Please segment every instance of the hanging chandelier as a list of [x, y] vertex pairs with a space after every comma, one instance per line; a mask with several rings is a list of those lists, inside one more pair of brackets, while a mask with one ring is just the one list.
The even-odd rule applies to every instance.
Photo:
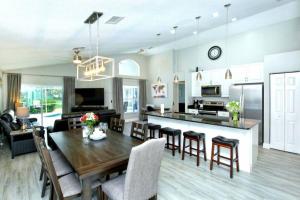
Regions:
[[[114, 76], [114, 59], [106, 57], [100, 56], [99, 55], [99, 19], [103, 14], [104, 13], [97, 12], [93, 12], [85, 21], [84, 23], [89, 24], [89, 43], [90, 47], [89, 52], [89, 59], [82, 61], [80, 56], [79, 55], [79, 51], [74, 51], [75, 55], [74, 56], [73, 62], [78, 65], [77, 66], [77, 80], [84, 81], [92, 81], [110, 78]], [[96, 55], [92, 57], [91, 55], [93, 50], [92, 46], [91, 27], [96, 21], [97, 23], [96, 48]]]

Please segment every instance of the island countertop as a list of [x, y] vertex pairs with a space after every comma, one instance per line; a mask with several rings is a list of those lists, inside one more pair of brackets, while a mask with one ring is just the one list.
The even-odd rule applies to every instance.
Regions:
[[184, 121], [199, 123], [207, 124], [211, 125], [222, 126], [231, 128], [244, 129], [250, 129], [252, 128], [260, 122], [259, 120], [249, 119], [242, 118], [236, 123], [234, 123], [231, 119], [224, 117], [213, 116], [207, 115], [195, 115], [189, 114], [175, 113], [169, 112], [162, 114], [161, 114], [157, 112], [147, 112], [146, 115], [164, 118], [166, 118]]

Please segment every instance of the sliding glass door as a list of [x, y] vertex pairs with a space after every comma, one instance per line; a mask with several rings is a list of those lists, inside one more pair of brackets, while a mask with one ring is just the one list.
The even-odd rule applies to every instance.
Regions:
[[[61, 85], [56, 82], [47, 82], [47, 84], [43, 84], [43, 81], [32, 83], [32, 81], [25, 81], [27, 80], [25, 77], [24, 82], [22, 79], [21, 96], [21, 101], [23, 105], [29, 108], [30, 117], [37, 118], [40, 125], [46, 126], [53, 126], [55, 120], [61, 118], [62, 110], [62, 104], [63, 92], [62, 83]], [[57, 76], [52, 78], [57, 79]], [[47, 77], [48, 79], [53, 77]], [[43, 78], [45, 77], [40, 77]]]

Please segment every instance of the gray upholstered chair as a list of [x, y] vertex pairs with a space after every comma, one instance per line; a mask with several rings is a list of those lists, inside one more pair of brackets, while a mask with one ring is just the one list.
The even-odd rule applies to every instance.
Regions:
[[156, 200], [158, 185], [158, 180], [162, 157], [166, 140], [164, 137], [159, 139], [155, 139], [149, 140], [138, 146], [133, 148], [132, 149], [130, 156], [126, 174], [110, 180], [102, 184], [102, 194], [104, 200], [108, 198], [114, 200], [143, 200], [152, 198]]

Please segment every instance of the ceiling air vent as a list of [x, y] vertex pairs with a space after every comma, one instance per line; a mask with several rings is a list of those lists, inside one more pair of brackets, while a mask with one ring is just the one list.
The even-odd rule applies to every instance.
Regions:
[[124, 19], [124, 17], [114, 16], [112, 17], [107, 21], [104, 23], [109, 24], [116, 24], [120, 22], [120, 21]]

